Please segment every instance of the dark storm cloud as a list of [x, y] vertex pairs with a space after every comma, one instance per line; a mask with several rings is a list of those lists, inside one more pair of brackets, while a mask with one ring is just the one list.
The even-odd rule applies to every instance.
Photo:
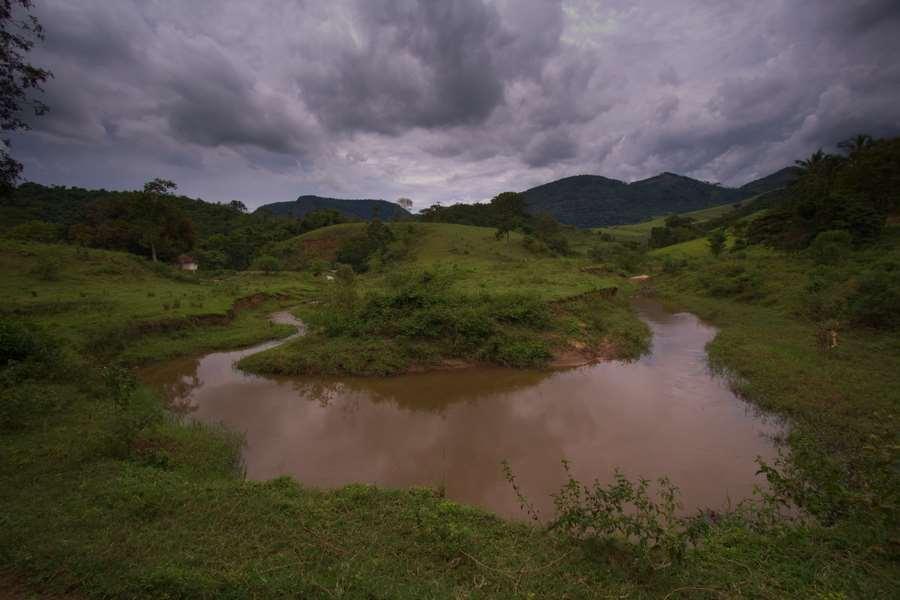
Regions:
[[523, 155], [523, 159], [526, 164], [533, 167], [540, 167], [576, 156], [577, 150], [577, 145], [570, 135], [564, 131], [557, 129], [536, 137], [527, 146]]
[[338, 126], [379, 131], [404, 126], [438, 126], [481, 121], [502, 100], [503, 86], [495, 64], [494, 55], [504, 36], [497, 13], [477, 0], [456, 0], [438, 3], [406, 3], [367, 0], [359, 3], [357, 11], [364, 39], [358, 47], [344, 49], [325, 82], [308, 77], [301, 82], [301, 92], [313, 108], [321, 110], [329, 121]]
[[329, 2], [270, 0], [265, 2], [45, 0], [38, 7], [48, 41], [33, 57], [56, 73], [45, 94], [52, 113], [35, 121], [35, 131], [12, 140], [30, 178], [48, 182], [113, 187], [136, 186], [155, 175], [175, 178], [186, 192], [209, 198], [243, 198], [251, 205], [313, 193], [414, 198], [420, 208], [434, 201], [475, 200], [575, 173], [596, 173], [623, 179], [645, 178], [664, 170], [739, 184], [861, 130], [879, 136], [900, 132], [900, 4], [893, 0], [818, 0], [739, 2], [631, 0], [336, 0]]

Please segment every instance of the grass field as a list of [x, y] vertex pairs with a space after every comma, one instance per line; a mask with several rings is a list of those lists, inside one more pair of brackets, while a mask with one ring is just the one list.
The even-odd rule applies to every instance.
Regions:
[[[666, 216], [661, 216], [640, 223], [628, 224], [602, 228], [595, 228], [591, 231], [606, 233], [618, 241], [630, 241], [643, 242], [649, 239], [651, 230], [655, 227], [664, 227]], [[734, 205], [728, 204], [680, 214], [679, 216], [693, 218], [698, 224], [724, 215], [734, 210]]]
[[100, 250], [87, 250], [65, 245], [47, 245], [0, 241], [0, 289], [5, 301], [0, 314], [22, 318], [46, 328], [79, 350], [139, 362], [228, 346], [250, 344], [290, 330], [269, 326], [265, 310], [233, 311], [236, 305], [254, 309], [261, 302], [296, 301], [312, 293], [319, 285], [313, 277], [299, 273], [268, 275], [243, 273], [217, 276], [187, 274], [125, 254]]
[[[817, 324], [804, 317], [802, 296], [811, 261], [758, 249], [714, 259], [695, 248], [679, 272], [658, 274], [650, 285], [671, 304], [693, 310], [722, 328], [709, 350], [716, 364], [738, 375], [735, 385], [757, 404], [789, 417], [795, 425], [789, 442], [803, 475], [785, 478], [786, 485], [801, 484], [815, 516], [807, 520], [764, 522], [751, 515], [707, 515], [697, 523], [696, 541], [682, 561], [655, 569], [637, 561], [629, 544], [587, 542], [455, 504], [431, 490], [385, 490], [356, 484], [332, 492], [308, 488], [288, 478], [252, 483], [241, 478], [238, 436], [215, 428], [182, 424], [164, 412], [161, 401], [111, 364], [137, 364], [217, 348], [236, 347], [286, 333], [267, 324], [264, 315], [276, 306], [312, 312], [333, 284], [307, 273], [180, 275], [122, 254], [50, 246], [1, 242], [0, 283], [4, 297], [2, 322], [24, 322], [46, 330], [35, 334], [37, 358], [0, 370], [0, 418], [0, 572], [12, 572], [39, 597], [70, 592], [77, 597], [227, 598], [268, 597], [355, 598], [895, 598], [898, 592], [896, 483], [899, 350], [897, 336], [864, 329], [842, 330], [837, 351], [824, 353], [816, 344]], [[594, 264], [584, 257], [555, 258], [529, 255], [515, 238], [497, 242], [489, 229], [425, 224], [405, 262], [358, 278], [359, 292], [389, 290], [393, 271], [442, 270], [454, 271], [453, 290], [462, 293], [525, 291], [546, 303], [612, 284], [631, 291], [621, 275], [581, 272]], [[851, 273], [865, 262], [897, 256], [900, 241], [895, 230], [880, 246], [857, 254], [841, 267]], [[736, 285], [709, 288], [711, 274]], [[331, 235], [325, 229], [308, 235], [321, 240]]]

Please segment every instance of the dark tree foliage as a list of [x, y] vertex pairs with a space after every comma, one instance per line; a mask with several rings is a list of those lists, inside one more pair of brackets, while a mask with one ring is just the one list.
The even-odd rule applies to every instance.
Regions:
[[375, 219], [367, 225], [365, 235], [348, 239], [337, 251], [336, 258], [339, 263], [349, 265], [355, 272], [360, 273], [366, 272], [369, 268], [369, 261], [375, 256], [386, 252], [390, 243], [394, 240], [394, 235], [390, 228], [379, 220]]
[[521, 227], [528, 218], [526, 213], [527, 205], [524, 196], [515, 192], [502, 192], [492, 199], [490, 205], [496, 219], [497, 237], [499, 239], [505, 235], [506, 239], [509, 240], [510, 232]]
[[716, 230], [709, 233], [707, 237], [707, 241], [711, 252], [714, 256], [719, 256], [725, 248], [727, 238], [724, 232], [720, 230]]
[[439, 222], [497, 228], [497, 239], [509, 238], [509, 233], [532, 224], [533, 217], [527, 213], [527, 203], [523, 195], [515, 192], [502, 192], [493, 198], [490, 203], [456, 204], [446, 207], [439, 205], [434, 205], [420, 212], [420, 219], [427, 222]]
[[[0, 0], [0, 129], [7, 131], [26, 130], [30, 127], [24, 116], [29, 109], [39, 117], [49, 109], [43, 102], [30, 96], [34, 91], [42, 91], [42, 84], [52, 76], [51, 71], [33, 66], [25, 58], [35, 43], [44, 39], [43, 29], [36, 17], [29, 13], [33, 4], [31, 0]], [[9, 140], [4, 138], [0, 144], [0, 195], [8, 195], [21, 174], [22, 165], [9, 154]]]
[[127, 251], [148, 256], [153, 260], [170, 260], [192, 249], [195, 241], [195, 231], [191, 221], [175, 202], [170, 192], [177, 187], [170, 181], [157, 179], [147, 183], [142, 192], [125, 193], [99, 200], [89, 205], [86, 220], [70, 227], [69, 234], [72, 240], [83, 245], [102, 248]]
[[331, 209], [320, 209], [309, 212], [305, 215], [300, 222], [299, 227], [302, 234], [316, 229], [342, 223], [349, 222], [351, 219], [339, 211]]
[[900, 138], [875, 140], [863, 134], [838, 144], [846, 155], [832, 155], [819, 150], [806, 159], [796, 162], [802, 174], [789, 189], [787, 200], [771, 210], [766, 215], [751, 222], [747, 230], [747, 239], [752, 243], [763, 243], [785, 249], [801, 249], [809, 245], [819, 233], [826, 231], [847, 231], [856, 244], [871, 242], [881, 234], [887, 216], [900, 208]]
[[449, 206], [444, 206], [437, 204], [422, 210], [419, 218], [426, 222], [438, 222], [491, 227], [497, 227], [497, 221], [496, 216], [490, 204], [481, 203], [467, 204], [460, 203]]
[[652, 248], [659, 248], [675, 244], [694, 239], [703, 235], [702, 231], [693, 218], [677, 215], [671, 215], [665, 219], [664, 227], [655, 227], [651, 229], [648, 245]]
[[[129, 204], [139, 192], [96, 190], [60, 186], [48, 187], [33, 183], [22, 183], [8, 197], [0, 198], [0, 235], [15, 235], [14, 228], [37, 221], [59, 226], [71, 242], [91, 246], [116, 248], [143, 254], [148, 254], [140, 245], [131, 245], [129, 236], [123, 234], [123, 227], [112, 227], [109, 222], [102, 228], [103, 236], [96, 236], [100, 224], [109, 207]], [[193, 226], [196, 242], [192, 253], [198, 258], [202, 268], [246, 269], [257, 255], [264, 254], [266, 244], [286, 240], [303, 232], [302, 222], [294, 218], [277, 216], [264, 212], [248, 214], [235, 209], [232, 204], [218, 204], [176, 195], [168, 195], [165, 201], [183, 213]], [[114, 246], [105, 246], [112, 239]], [[125, 214], [124, 210], [118, 210], [118, 214]]]
[[568, 240], [564, 232], [564, 227], [551, 215], [547, 213], [543, 213], [534, 217], [523, 225], [523, 229], [528, 233], [532, 235], [544, 245], [551, 253], [565, 256], [571, 254], [571, 251]]

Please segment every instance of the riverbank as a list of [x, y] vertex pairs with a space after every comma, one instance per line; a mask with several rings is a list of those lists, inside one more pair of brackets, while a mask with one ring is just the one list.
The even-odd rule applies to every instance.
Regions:
[[[239, 438], [218, 428], [195, 425], [187, 427], [166, 416], [160, 399], [90, 351], [92, 339], [113, 339], [118, 326], [136, 321], [214, 312], [225, 314], [236, 299], [260, 292], [295, 293], [298, 302], [315, 300], [317, 282], [305, 274], [236, 276], [198, 282], [161, 275], [123, 255], [91, 252], [83, 261], [74, 248], [30, 245], [0, 252], [7, 320], [25, 321], [27, 333], [18, 330], [19, 366], [3, 369], [2, 404], [7, 416], [0, 442], [0, 563], [41, 592], [72, 592], [88, 597], [340, 597], [349, 598], [646, 597], [892, 597], [897, 592], [890, 529], [857, 528], [852, 521], [765, 524], [741, 514], [706, 515], [698, 525], [696, 542], [681, 562], [655, 570], [637, 562], [629, 545], [592, 543], [503, 519], [447, 500], [439, 492], [419, 489], [391, 490], [355, 485], [332, 491], [311, 489], [285, 478], [259, 483], [243, 480]], [[557, 281], [588, 282], [570, 268], [578, 262], [547, 258], [531, 276], [525, 261], [505, 281], [531, 277], [557, 295]], [[171, 348], [202, 349], [217, 326], [204, 325], [181, 332], [160, 333], [160, 357]], [[796, 386], [812, 377], [828, 378], [828, 370], [793, 371], [788, 361], [778, 373]], [[43, 257], [58, 257], [63, 265], [55, 280], [38, 267]], [[865, 418], [846, 407], [848, 428]], [[778, 338], [753, 333], [754, 344], [771, 344]], [[867, 389], [889, 393], [873, 375]], [[809, 437], [810, 451], [828, 452]], [[259, 321], [251, 321], [246, 330], [257, 335]], [[869, 351], [892, 344], [882, 337]], [[791, 316], [784, 316], [778, 327], [791, 327]], [[126, 349], [140, 342], [137, 338], [122, 340]], [[768, 331], [751, 318], [746, 327]], [[555, 267], [566, 274], [550, 280]], [[722, 321], [723, 337], [732, 328]]]
[[[807, 543], [817, 544], [816, 557], [822, 565], [846, 560], [870, 577], [897, 578], [900, 482], [896, 467], [900, 453], [900, 340], [894, 331], [864, 326], [847, 319], [817, 319], [823, 301], [837, 307], [843, 298], [820, 283], [829, 279], [846, 285], [843, 299], [859, 286], [854, 280], [872, 269], [883, 268], [886, 278], [900, 256], [900, 228], [890, 226], [879, 243], [857, 250], [835, 266], [824, 267], [808, 255], [783, 253], [756, 247], [715, 258], [702, 251], [676, 269], [656, 274], [645, 290], [671, 306], [692, 311], [720, 328], [720, 334], [707, 346], [711, 364], [731, 378], [734, 389], [762, 409], [786, 416], [792, 425], [787, 440], [791, 458], [778, 467], [777, 486], [814, 516], [814, 526], [804, 531]], [[688, 256], [677, 245], [652, 253], [664, 260], [669, 256]]]

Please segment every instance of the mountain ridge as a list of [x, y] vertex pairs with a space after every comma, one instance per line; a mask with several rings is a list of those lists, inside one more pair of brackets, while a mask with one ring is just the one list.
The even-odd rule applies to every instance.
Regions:
[[335, 210], [349, 217], [365, 220], [370, 220], [376, 217], [388, 221], [411, 216], [408, 211], [396, 204], [382, 199], [346, 199], [332, 198], [308, 194], [299, 196], [295, 201], [277, 202], [263, 205], [257, 208], [255, 212], [261, 211], [280, 216], [289, 216], [300, 218], [311, 211], [327, 209]]
[[531, 213], [548, 213], [562, 223], [584, 228], [634, 223], [665, 214], [688, 212], [724, 204], [735, 203], [759, 194], [786, 186], [797, 177], [798, 171], [795, 167], [787, 167], [737, 188], [726, 187], [670, 172], [666, 172], [630, 183], [598, 175], [583, 174], [562, 178], [523, 191]]

